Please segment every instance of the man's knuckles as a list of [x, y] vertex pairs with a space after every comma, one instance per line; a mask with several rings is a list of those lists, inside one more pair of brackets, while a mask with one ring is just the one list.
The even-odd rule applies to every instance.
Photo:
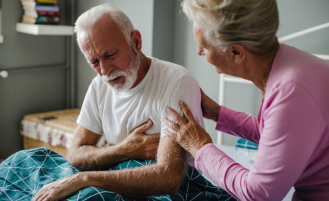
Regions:
[[156, 144], [157, 145], [158, 144], [156, 140], [150, 139], [144, 139], [143, 144], [142, 142], [143, 146], [146, 146], [144, 147], [148, 148]]

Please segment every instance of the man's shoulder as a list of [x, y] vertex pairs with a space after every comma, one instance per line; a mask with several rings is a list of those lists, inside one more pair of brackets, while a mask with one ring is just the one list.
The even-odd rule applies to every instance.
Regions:
[[187, 69], [180, 65], [169, 62], [156, 59], [156, 64], [153, 69], [154, 75], [152, 80], [153, 84], [151, 88], [155, 89], [155, 93], [159, 94], [159, 97], [165, 97], [163, 96], [171, 97], [175, 94], [183, 92], [186, 93], [190, 93], [199, 90], [199, 84], [197, 81]]
[[156, 69], [162, 72], [165, 71], [177, 73], [186, 74], [190, 74], [190, 73], [185, 67], [181, 66], [181, 65], [166, 61], [162, 60], [156, 59], [156, 67], [157, 67]]
[[182, 81], [183, 78], [192, 80], [196, 81], [196, 80], [188, 70], [184, 67], [180, 65], [166, 61], [156, 59], [156, 65], [154, 70], [157, 75], [158, 75], [160, 80], [166, 80], [169, 84], [172, 83], [176, 83]]

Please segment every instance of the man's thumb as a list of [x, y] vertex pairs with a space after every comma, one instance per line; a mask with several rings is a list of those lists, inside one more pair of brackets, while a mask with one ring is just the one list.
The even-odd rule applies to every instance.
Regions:
[[147, 131], [149, 129], [150, 129], [153, 123], [152, 120], [148, 120], [148, 121], [139, 126], [136, 130], [137, 133], [143, 133]]

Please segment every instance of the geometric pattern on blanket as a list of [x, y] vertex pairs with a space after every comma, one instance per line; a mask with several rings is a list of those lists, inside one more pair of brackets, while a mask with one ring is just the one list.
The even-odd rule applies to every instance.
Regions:
[[[27, 200], [31, 200], [36, 193], [45, 185], [61, 178], [81, 172], [81, 171], [71, 166], [66, 158], [44, 147], [35, 149], [21, 151], [14, 154], [0, 164], [0, 200], [9, 200], [14, 201]], [[222, 189], [213, 185], [207, 180], [193, 167], [189, 167], [187, 170], [179, 190], [177, 194], [173, 196], [168, 195], [158, 196], [152, 196], [142, 199], [132, 199], [100, 188], [91, 186], [81, 190], [64, 200], [70, 201], [77, 200], [91, 201], [96, 200], [108, 200], [112, 201], [117, 200], [123, 201], [146, 200], [172, 201], [203, 200], [223, 200], [230, 201], [235, 199]], [[130, 160], [119, 164], [111, 168], [110, 171], [143, 166], [155, 163], [155, 160], [148, 160], [142, 161], [134, 160]]]

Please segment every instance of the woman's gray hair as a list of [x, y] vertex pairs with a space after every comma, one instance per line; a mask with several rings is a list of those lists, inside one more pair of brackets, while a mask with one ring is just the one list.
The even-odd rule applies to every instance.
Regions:
[[76, 34], [77, 41], [79, 46], [80, 46], [79, 39], [79, 34], [82, 32], [87, 31], [93, 28], [94, 24], [104, 15], [106, 14], [116, 23], [123, 33], [125, 38], [128, 43], [131, 39], [131, 33], [135, 30], [129, 18], [117, 7], [109, 3], [106, 3], [92, 8], [81, 14], [75, 23], [74, 31]]
[[194, 21], [197, 25], [203, 29], [204, 38], [207, 43], [217, 48], [223, 53], [230, 44], [239, 44], [246, 48], [249, 51], [261, 55], [267, 54], [276, 49], [278, 43], [276, 35], [279, 25], [279, 15], [276, 0], [184, 0], [182, 3], [183, 10], [190, 20]]

